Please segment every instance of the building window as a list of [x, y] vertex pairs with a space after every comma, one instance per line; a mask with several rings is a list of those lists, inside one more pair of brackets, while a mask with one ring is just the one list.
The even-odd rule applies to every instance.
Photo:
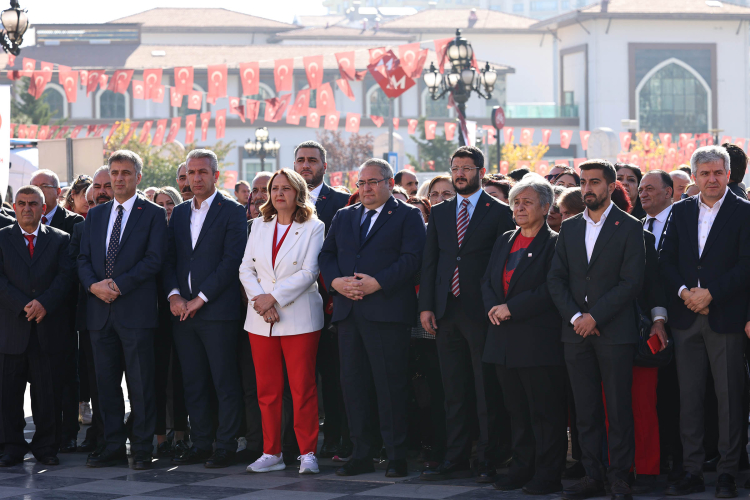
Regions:
[[452, 118], [455, 114], [454, 110], [448, 108], [448, 100], [447, 95], [438, 100], [433, 100], [428, 89], [425, 88], [422, 93], [422, 114], [428, 118]]
[[558, 4], [557, 0], [540, 0], [536, 1], [530, 1], [530, 11], [556, 11], [558, 8]]
[[202, 93], [201, 102], [201, 109], [197, 110], [188, 108], [188, 102], [189, 96], [183, 96], [181, 106], [178, 108], [172, 108], [174, 117], [183, 117], [192, 114], [201, 113], [206, 111], [207, 103], [206, 95], [204, 90], [199, 84], [194, 84], [192, 89]]
[[48, 83], [46, 88], [42, 95], [42, 100], [49, 106], [50, 112], [50, 117], [54, 120], [58, 120], [66, 118], [68, 117], [65, 94], [62, 88], [52, 83]]
[[96, 105], [96, 118], [105, 119], [124, 119], [129, 118], [129, 98], [128, 94], [117, 93], [107, 90], [100, 89], [97, 94], [95, 99]]
[[685, 62], [675, 58], [670, 58], [656, 66], [644, 76], [636, 89], [637, 112], [640, 129], [652, 133], [706, 133], [711, 127], [711, 89], [701, 75]]
[[[368, 116], [373, 115], [387, 117], [389, 116], [389, 99], [378, 85], [374, 83], [366, 93], [366, 115]], [[394, 117], [399, 117], [398, 104], [398, 99], [394, 99]]]
[[524, 4], [522, 3], [514, 3], [512, 9], [513, 12], [516, 13], [523, 13], [524, 11]]

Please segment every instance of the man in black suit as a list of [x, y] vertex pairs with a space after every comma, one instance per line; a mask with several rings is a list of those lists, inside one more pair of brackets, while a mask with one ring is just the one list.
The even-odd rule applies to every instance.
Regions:
[[[337, 454], [348, 457], [349, 443], [342, 443], [342, 432], [346, 434], [346, 418], [341, 389], [338, 344], [337, 334], [330, 329], [330, 313], [326, 313], [324, 326], [318, 346], [317, 366], [322, 382], [322, 396], [325, 413], [324, 440], [319, 454], [320, 458], [330, 458]], [[326, 150], [316, 141], [305, 141], [295, 148], [295, 171], [301, 175], [308, 184], [311, 200], [315, 205], [318, 218], [323, 222], [327, 233], [335, 214], [348, 203], [348, 196], [331, 188], [323, 181], [327, 166]], [[319, 289], [325, 306], [329, 303], [329, 295], [321, 276]]]
[[14, 224], [15, 223], [15, 219], [6, 215], [2, 213], [0, 213], [0, 228], [6, 227]]
[[575, 403], [585, 478], [563, 491], [563, 499], [574, 500], [604, 495], [605, 470], [602, 461], [602, 444], [606, 438], [602, 401], [602, 387], [606, 395], [608, 421], [609, 468], [608, 475], [613, 499], [631, 499], [632, 495], [627, 479], [634, 460], [634, 438], [631, 396], [633, 361], [638, 335], [634, 303], [643, 286], [646, 259], [643, 228], [640, 222], [615, 206], [610, 199], [615, 188], [616, 172], [612, 164], [604, 160], [590, 160], [581, 164], [581, 191], [586, 208], [583, 213], [563, 222], [548, 280], [549, 291], [562, 317], [563, 324], [562, 337], [565, 358]]
[[[247, 236], [244, 207], [218, 192], [214, 183], [219, 179], [218, 159], [212, 151], [197, 148], [188, 154], [186, 162], [188, 181], [194, 196], [190, 203], [177, 205], [169, 221], [169, 249], [164, 270], [164, 289], [169, 291], [168, 296], [174, 323], [174, 343], [182, 368], [186, 405], [190, 418], [192, 448], [172, 459], [172, 464], [183, 465], [204, 462], [207, 468], [223, 468], [233, 463], [237, 446], [235, 439], [240, 428], [242, 400], [238, 367], [236, 361], [236, 331], [239, 327], [242, 308], [239, 275], [239, 269]], [[212, 381], [218, 401], [218, 427], [214, 433], [210, 381]], [[215, 440], [216, 450], [211, 449]]]
[[728, 152], [730, 159], [730, 173], [729, 182], [727, 186], [735, 195], [742, 199], [748, 200], [745, 186], [742, 182], [747, 169], [748, 157], [744, 150], [735, 144], [725, 143], [721, 146]]
[[[482, 359], [489, 321], [484, 311], [480, 281], [486, 270], [493, 247], [499, 236], [515, 227], [510, 208], [484, 192], [480, 185], [485, 173], [483, 153], [477, 147], [463, 146], [452, 154], [450, 168], [453, 185], [458, 195], [451, 200], [434, 206], [431, 212], [422, 266], [419, 305], [421, 324], [425, 330], [435, 336], [445, 394], [447, 449], [445, 459], [437, 468], [426, 469], [419, 478], [426, 480], [439, 480], [471, 476], [470, 456], [472, 446], [470, 401], [475, 401], [479, 424], [478, 459], [478, 482], [494, 482], [495, 465], [489, 454], [491, 436], [496, 430], [493, 420], [501, 404], [494, 401], [496, 391], [486, 386], [486, 379], [498, 389], [493, 366], [482, 363]], [[467, 392], [473, 380], [475, 399]]]
[[685, 475], [667, 490], [667, 494], [680, 496], [705, 489], [702, 473], [704, 457], [704, 390], [709, 370], [713, 375], [719, 411], [719, 431], [718, 450], [721, 457], [717, 467], [716, 497], [723, 498], [738, 496], [735, 481], [747, 421], [743, 422], [742, 393], [744, 386], [744, 362], [745, 334], [750, 335], [748, 304], [750, 297], [747, 284], [750, 279], [750, 203], [737, 197], [727, 187], [730, 164], [729, 156], [723, 147], [707, 146], [695, 150], [690, 165], [701, 194], [682, 201], [674, 205], [659, 259], [661, 273], [665, 281], [669, 299], [669, 316], [675, 343], [675, 353], [680, 390], [680, 430], [682, 438]]
[[115, 199], [111, 202], [91, 208], [86, 218], [78, 262], [78, 275], [88, 295], [87, 324], [90, 331], [107, 446], [101, 453], [88, 459], [87, 466], [102, 467], [115, 465], [126, 460], [125, 442], [128, 437], [124, 422], [124, 405], [121, 387], [123, 364], [127, 376], [131, 406], [132, 433], [130, 439], [134, 470], [150, 468], [155, 422], [153, 330], [158, 326], [157, 296], [158, 290], [156, 279], [165, 257], [167, 245], [166, 213], [162, 208], [137, 195], [136, 189], [141, 180], [142, 160], [135, 152], [121, 150], [113, 153], [108, 160]]
[[[57, 375], [60, 359], [58, 354], [65, 341], [59, 330], [66, 327], [68, 312], [63, 305], [73, 282], [73, 264], [68, 255], [69, 236], [63, 232], [39, 223], [45, 208], [43, 191], [34, 186], [24, 186], [17, 191], [15, 206], [18, 223], [0, 229], [0, 325], [0, 365], [2, 369], [2, 431], [4, 451], [0, 461], [0, 467], [9, 467], [22, 462], [25, 455], [30, 449], [39, 463], [46, 465], [58, 465], [60, 413], [59, 409], [61, 380]], [[34, 437], [29, 445], [24, 438], [23, 403], [27, 380], [31, 383], [32, 412], [35, 426]]]
[[394, 184], [392, 167], [383, 160], [371, 158], [360, 167], [358, 186], [362, 203], [343, 208], [335, 215], [319, 257], [321, 272], [328, 290], [333, 296], [333, 323], [337, 325], [341, 368], [341, 380], [350, 431], [354, 447], [351, 459], [337, 471], [337, 475], [348, 476], [375, 471], [370, 454], [372, 441], [368, 427], [372, 412], [369, 393], [373, 383], [376, 391], [381, 433], [388, 456], [387, 477], [404, 477], [407, 473], [406, 458], [409, 328], [414, 322], [417, 304], [414, 280], [420, 268], [425, 232], [421, 210], [394, 199], [390, 193]]

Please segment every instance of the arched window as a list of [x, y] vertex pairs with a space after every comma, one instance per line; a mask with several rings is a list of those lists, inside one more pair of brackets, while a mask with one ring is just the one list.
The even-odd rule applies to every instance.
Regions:
[[[373, 115], [385, 117], [389, 117], [389, 99], [378, 85], [374, 84], [369, 89], [366, 94], [366, 115], [368, 116]], [[394, 99], [394, 117], [399, 117], [398, 103], [398, 99]]]
[[96, 118], [105, 119], [124, 119], [129, 118], [129, 94], [116, 93], [105, 89], [101, 89], [97, 92], [95, 101], [96, 105]]
[[428, 118], [450, 118], [454, 117], [455, 111], [448, 108], [448, 99], [447, 94], [438, 100], [433, 100], [429, 91], [426, 87], [422, 93], [422, 115]]
[[704, 133], [712, 128], [711, 117], [711, 89], [701, 75], [685, 62], [675, 58], [671, 58], [662, 62], [647, 73], [636, 88], [636, 106], [640, 129], [652, 133]]
[[66, 118], [68, 117], [66, 100], [63, 89], [56, 84], [48, 83], [42, 95], [42, 99], [49, 107], [52, 120], [58, 120]]
[[203, 93], [201, 100], [201, 109], [197, 110], [188, 108], [188, 100], [189, 96], [183, 96], [182, 103], [179, 108], [172, 108], [174, 117], [178, 116], [183, 117], [191, 114], [202, 113], [206, 111], [206, 105], [207, 107], [205, 90], [199, 85], [194, 83], [192, 89]]

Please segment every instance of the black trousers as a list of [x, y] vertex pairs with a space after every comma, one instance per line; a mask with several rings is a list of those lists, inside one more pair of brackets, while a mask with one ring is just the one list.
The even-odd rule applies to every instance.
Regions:
[[129, 422], [132, 422], [131, 452], [142, 451], [152, 452], [156, 418], [156, 409], [154, 393], [154, 329], [128, 329], [115, 324], [110, 317], [102, 330], [89, 332], [93, 349], [98, 389], [106, 443], [106, 450], [113, 451], [124, 448], [128, 433], [124, 423], [124, 400], [121, 386], [124, 367], [128, 381], [128, 395], [131, 406]]
[[[57, 376], [60, 364], [59, 353], [42, 352], [34, 324], [32, 331], [26, 351], [21, 354], [0, 354], [0, 373], [3, 379], [0, 385], [2, 406], [2, 432], [4, 453], [20, 459], [30, 450], [38, 458], [57, 454], [60, 443], [59, 427], [61, 423], [60, 398], [61, 378]], [[35, 430], [31, 443], [27, 443], [24, 437], [24, 397], [27, 381], [31, 384], [30, 391], [32, 412]]]
[[[411, 339], [411, 344], [413, 355], [412, 383], [420, 411], [419, 422], [419, 432], [422, 444], [433, 448], [429, 460], [439, 462], [445, 459], [446, 441], [445, 398], [435, 339]], [[424, 402], [424, 396], [427, 396], [428, 400]]]
[[245, 436], [247, 443], [247, 449], [255, 451], [263, 451], [262, 420], [258, 401], [256, 377], [251, 348], [247, 332], [239, 329], [238, 350], [239, 364], [241, 376], [242, 389], [244, 405], [244, 418], [241, 427], [240, 433]]
[[[598, 337], [589, 336], [580, 343], [565, 343], [564, 348], [565, 358], [575, 402], [580, 445], [582, 450], [582, 462], [588, 476], [600, 481], [604, 481], [604, 467], [602, 461], [602, 443], [608, 438], [610, 468], [607, 474], [612, 483], [617, 479], [627, 480], [629, 472], [634, 463], [635, 456], [634, 425], [632, 407], [632, 373], [635, 344], [603, 344]], [[609, 422], [608, 434], [605, 429], [605, 419], [603, 414], [602, 387], [606, 396], [607, 414]]]
[[343, 396], [341, 386], [341, 374], [339, 360], [338, 334], [330, 331], [328, 321], [326, 321], [319, 340], [316, 366], [322, 382], [320, 389], [325, 413], [324, 442], [333, 445], [337, 445], [343, 437], [348, 436], [348, 424], [343, 403]]
[[62, 353], [63, 359], [58, 375], [62, 380], [61, 399], [62, 421], [60, 430], [63, 440], [77, 439], [77, 436], [80, 429], [78, 418], [79, 418], [79, 403], [80, 399], [79, 386], [78, 363], [78, 335], [76, 331], [69, 332], [65, 331], [65, 336], [63, 352]]
[[352, 311], [346, 319], [338, 322], [338, 334], [341, 371], [341, 382], [352, 441], [354, 446], [352, 459], [369, 459], [373, 439], [369, 430], [369, 417], [372, 411], [368, 388], [374, 383], [376, 392], [381, 434], [389, 459], [406, 459], [408, 376], [408, 352], [410, 336], [409, 326], [405, 324], [385, 322], [373, 322], [365, 319], [360, 310], [360, 304], [354, 304]]
[[172, 321], [170, 317], [163, 317], [160, 312], [159, 328], [154, 335], [156, 420], [155, 435], [165, 435], [167, 429], [168, 385], [171, 373], [172, 378], [172, 403], [173, 431], [186, 431], [188, 416], [185, 401], [181, 366], [173, 344]]
[[[239, 326], [237, 321], [210, 321], [193, 318], [185, 321], [177, 321], [173, 322], [174, 342], [182, 366], [185, 400], [191, 424], [191, 440], [196, 447], [203, 450], [211, 450], [215, 438], [217, 448], [236, 451], [237, 445], [235, 439], [239, 434], [242, 406], [242, 395], [236, 353], [236, 331]], [[218, 402], [218, 425], [214, 434], [211, 407], [211, 386], [212, 380]]]
[[509, 472], [510, 476], [527, 480], [533, 478], [544, 481], [560, 481], [562, 468], [564, 467], [567, 447], [565, 411], [565, 370], [563, 366], [548, 366], [513, 368], [508, 368], [502, 365], [496, 365], [497, 376], [502, 387], [505, 405], [511, 419], [511, 428], [513, 448], [513, 459]]
[[680, 406], [679, 385], [677, 375], [676, 361], [674, 357], [667, 366], [659, 368], [657, 391], [657, 413], [659, 425], [661, 463], [667, 463], [670, 455], [673, 460], [673, 465], [679, 467], [683, 462], [683, 452], [679, 426], [680, 412]]
[[88, 330], [79, 331], [79, 355], [81, 359], [86, 359], [86, 375], [88, 378], [88, 385], [91, 402], [92, 412], [92, 422], [86, 431], [86, 439], [100, 445], [105, 444], [104, 431], [104, 425], [101, 412], [98, 387], [96, 379], [96, 374], [95, 363], [90, 334]]

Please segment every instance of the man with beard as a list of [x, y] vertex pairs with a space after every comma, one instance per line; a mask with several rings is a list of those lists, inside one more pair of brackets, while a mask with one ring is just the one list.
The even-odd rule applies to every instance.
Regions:
[[[436, 468], [425, 469], [420, 476], [422, 480], [440, 480], [472, 476], [470, 457], [472, 446], [472, 412], [467, 405], [475, 399], [466, 391], [473, 381], [479, 428], [477, 451], [479, 461], [477, 482], [494, 482], [495, 466], [489, 455], [490, 433], [500, 426], [491, 421], [497, 408], [490, 402], [499, 389], [493, 373], [481, 363], [489, 322], [484, 310], [480, 281], [486, 270], [495, 241], [504, 233], [515, 228], [510, 208], [481, 190], [481, 181], [486, 171], [482, 152], [476, 147], [462, 146], [452, 154], [450, 168], [452, 183], [458, 196], [432, 207], [422, 264], [419, 303], [421, 325], [426, 331], [435, 336], [445, 394], [447, 449], [444, 461]], [[486, 381], [497, 386], [492, 390], [487, 390]]]
[[187, 172], [186, 163], [184, 162], [180, 164], [177, 170], [177, 175], [176, 180], [178, 187], [183, 199], [183, 201], [187, 201], [193, 198], [193, 194], [189, 185], [187, 177]]
[[[581, 191], [586, 208], [584, 212], [563, 222], [548, 279], [549, 291], [563, 318], [562, 337], [565, 358], [575, 403], [583, 464], [586, 474], [579, 482], [565, 489], [561, 498], [575, 500], [604, 495], [604, 466], [602, 462], [602, 442], [608, 442], [609, 469], [607, 473], [613, 500], [631, 500], [632, 496], [628, 475], [634, 462], [634, 426], [631, 395], [633, 375], [633, 360], [639, 335], [634, 305], [644, 281], [646, 256], [643, 229], [641, 222], [616, 207], [610, 199], [616, 185], [616, 172], [612, 164], [604, 160], [590, 160], [581, 164]], [[606, 394], [606, 407], [609, 424], [607, 435], [602, 412], [602, 388]]]

